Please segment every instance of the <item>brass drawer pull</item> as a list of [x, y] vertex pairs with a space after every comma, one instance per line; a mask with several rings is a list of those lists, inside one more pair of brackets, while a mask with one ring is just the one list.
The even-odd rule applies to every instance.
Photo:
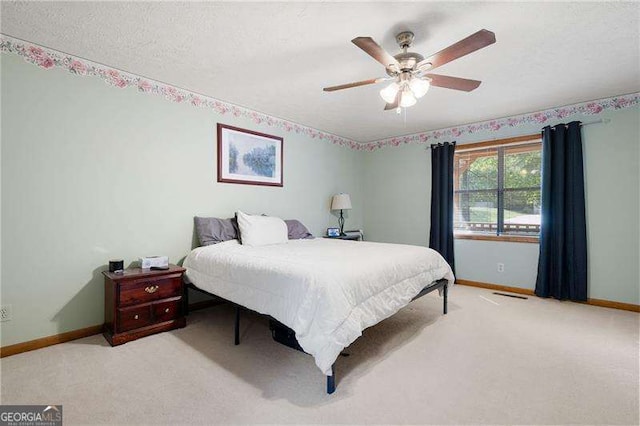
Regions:
[[153, 286], [145, 287], [145, 291], [150, 294], [155, 293], [158, 289], [159, 288], [158, 285]]
[[167, 308], [163, 311], [166, 313], [170, 312], [169, 311], [169, 308]]
[[137, 319], [135, 320], [139, 319], [139, 315], [136, 314], [134, 317], [134, 319]]

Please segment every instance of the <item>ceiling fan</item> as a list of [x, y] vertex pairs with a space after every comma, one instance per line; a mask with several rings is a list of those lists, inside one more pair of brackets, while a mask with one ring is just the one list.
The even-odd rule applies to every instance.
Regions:
[[329, 92], [393, 80], [391, 84], [379, 92], [386, 103], [385, 110], [405, 108], [415, 105], [418, 99], [426, 94], [430, 86], [434, 86], [469, 92], [477, 88], [481, 83], [480, 81], [429, 73], [431, 70], [492, 44], [496, 41], [495, 34], [489, 30], [483, 29], [426, 58], [418, 53], [408, 51], [414, 41], [414, 34], [408, 30], [397, 34], [396, 40], [403, 52], [393, 56], [388, 53], [370, 37], [355, 37], [352, 42], [384, 66], [388, 77], [376, 78], [324, 88], [323, 91]]

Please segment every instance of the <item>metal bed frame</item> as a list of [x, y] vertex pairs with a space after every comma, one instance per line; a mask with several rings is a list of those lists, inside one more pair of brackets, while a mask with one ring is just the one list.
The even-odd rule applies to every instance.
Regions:
[[[184, 275], [185, 289], [183, 300], [183, 309], [186, 316], [189, 312], [188, 290], [192, 289], [199, 292], [219, 299], [223, 302], [229, 303], [235, 307], [234, 336], [234, 345], [240, 345], [240, 311], [243, 309], [253, 312], [255, 311], [215, 295], [197, 287], [186, 279]], [[446, 279], [440, 279], [423, 288], [411, 301], [415, 300], [437, 289], [442, 289], [443, 303], [443, 314], [447, 315], [447, 304], [448, 288]], [[332, 375], [327, 377], [327, 394], [334, 394], [336, 387], [335, 363], [332, 367]], [[277, 321], [270, 316], [258, 313], [271, 319]]]

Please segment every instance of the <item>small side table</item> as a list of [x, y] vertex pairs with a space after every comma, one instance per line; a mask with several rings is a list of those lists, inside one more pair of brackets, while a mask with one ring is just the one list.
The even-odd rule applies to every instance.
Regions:
[[108, 342], [113, 346], [121, 344], [149, 335], [177, 328], [185, 327], [186, 322], [183, 310], [184, 285], [182, 278], [185, 269], [171, 264], [168, 270], [155, 270], [136, 268], [129, 268], [120, 273], [103, 272], [105, 279], [105, 329], [103, 334]]
[[349, 235], [333, 237], [325, 236], [322, 238], [333, 239], [342, 240], [346, 240], [361, 241], [362, 239], [360, 234], [356, 235]]

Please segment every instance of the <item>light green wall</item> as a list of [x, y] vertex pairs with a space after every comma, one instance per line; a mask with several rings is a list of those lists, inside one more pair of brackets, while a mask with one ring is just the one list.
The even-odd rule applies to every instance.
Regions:
[[[1, 203], [2, 239], [1, 303], [13, 305], [13, 321], [1, 323], [1, 346], [103, 323], [103, 283], [100, 273], [110, 258], [124, 258], [128, 264], [142, 255], [165, 254], [174, 263], [185, 257], [193, 246], [193, 215], [228, 217], [237, 209], [299, 219], [318, 235], [329, 226], [337, 226], [337, 219], [328, 210], [331, 195], [340, 192], [351, 193], [354, 206], [346, 227], [362, 227], [361, 153], [320, 141], [235, 119], [231, 114], [221, 116], [210, 110], [165, 101], [159, 97], [142, 94], [133, 89], [116, 89], [93, 77], [80, 78], [60, 69], [42, 70], [13, 55], [2, 55]], [[217, 121], [284, 137], [284, 188], [276, 188], [216, 183], [216, 125]]]
[[[129, 89], [116, 89], [93, 77], [81, 78], [59, 69], [42, 70], [13, 55], [1, 55], [1, 236], [0, 303], [13, 305], [13, 320], [0, 324], [1, 346], [99, 324], [103, 321], [103, 286], [100, 274], [109, 258], [124, 258], [128, 264], [142, 255], [165, 254], [176, 263], [193, 248], [193, 215], [230, 216], [237, 209], [303, 220], [317, 236], [338, 222], [328, 210], [330, 195], [339, 192], [350, 192], [354, 206], [347, 219], [346, 228], [364, 228], [368, 240], [428, 245], [430, 192], [430, 158], [425, 146], [413, 145], [381, 149], [371, 153], [357, 152], [292, 133], [285, 133], [205, 109], [170, 102]], [[640, 304], [639, 195], [639, 112], [636, 108], [601, 114], [612, 120], [609, 124], [584, 127], [584, 139], [588, 218], [590, 297]], [[284, 137], [284, 189], [216, 183], [215, 129], [217, 121]], [[458, 240], [455, 245], [459, 278], [530, 288], [534, 287], [538, 245]], [[478, 134], [458, 140], [463, 143], [537, 132], [540, 125], [496, 133]], [[496, 272], [496, 262], [505, 263], [505, 273]], [[589, 122], [594, 117], [577, 117]]]
[[[640, 218], [640, 120], [639, 109], [636, 107], [618, 111], [607, 111], [598, 116], [570, 117], [587, 122], [602, 118], [612, 119], [609, 123], [583, 126], [583, 134], [589, 253], [589, 297], [636, 304], [640, 304], [640, 232], [639, 228]], [[431, 179], [430, 154], [423, 145], [407, 145], [387, 148], [364, 154], [364, 188], [365, 230], [369, 240], [428, 245]], [[538, 244], [456, 240], [455, 247], [457, 278], [534, 289], [537, 270]], [[461, 144], [540, 132], [542, 125], [534, 125], [458, 137], [457, 142]], [[497, 272], [497, 262], [505, 263], [505, 272]]]

